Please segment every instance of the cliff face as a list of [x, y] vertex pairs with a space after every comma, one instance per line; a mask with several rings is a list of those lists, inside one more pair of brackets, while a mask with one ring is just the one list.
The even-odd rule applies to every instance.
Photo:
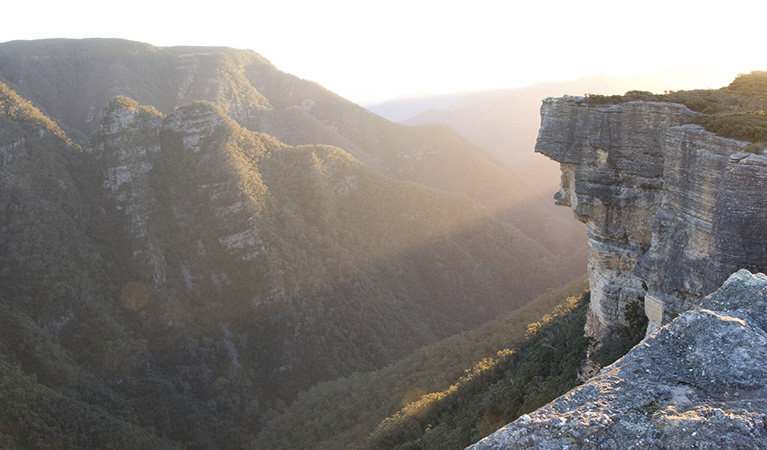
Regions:
[[767, 377], [767, 321], [767, 276], [742, 270], [731, 276], [719, 290], [700, 302], [700, 307], [684, 313], [670, 324], [647, 338], [623, 358], [586, 383], [531, 414], [525, 415], [473, 446], [472, 450], [489, 450], [511, 448], [568, 449], [685, 448], [767, 448], [767, 393], [764, 388]]
[[632, 102], [604, 107], [587, 106], [583, 98], [545, 99], [541, 112], [542, 122], [536, 149], [562, 165], [562, 190], [554, 196], [559, 204], [571, 207], [576, 217], [587, 225], [589, 249], [589, 274], [592, 293], [591, 313], [586, 334], [602, 338], [608, 329], [625, 323], [624, 313], [630, 304], [643, 301], [649, 321], [648, 333], [695, 305], [697, 300], [716, 289], [731, 273], [743, 267], [760, 271], [767, 267], [765, 201], [759, 193], [764, 191], [767, 174], [767, 157], [741, 152], [746, 143], [718, 137], [692, 124], [695, 114], [682, 105], [668, 103]]
[[650, 249], [640, 260], [635, 272], [647, 282], [646, 308], [652, 323], [664, 323], [671, 317], [695, 305], [695, 300], [713, 291], [731, 273], [741, 268], [763, 272], [767, 267], [767, 204], [763, 196], [767, 183], [767, 156], [742, 152], [745, 143], [734, 140], [719, 138], [697, 126], [690, 125], [671, 129], [666, 133], [664, 168], [665, 194], [654, 222]]

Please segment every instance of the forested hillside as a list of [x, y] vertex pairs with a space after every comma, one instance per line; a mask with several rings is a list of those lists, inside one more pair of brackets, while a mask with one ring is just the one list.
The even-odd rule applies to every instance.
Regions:
[[[569, 334], [562, 334], [580, 346], [583, 326], [583, 302], [569, 319], [575, 297], [580, 297], [588, 283], [579, 280], [557, 290], [550, 290], [509, 315], [497, 319], [477, 329], [462, 333], [417, 351], [410, 356], [377, 371], [361, 373], [319, 384], [301, 395], [295, 402], [284, 409], [270, 412], [268, 421], [257, 442], [259, 448], [282, 448], [303, 449], [326, 448], [367, 448], [383, 445], [381, 439], [399, 440], [395, 445], [419, 438], [424, 430], [424, 423], [413, 424], [413, 411], [437, 411], [445, 419], [458, 409], [445, 409], [443, 398], [465, 396], [467, 379], [471, 379], [479, 396], [485, 395], [490, 385], [485, 378], [473, 376], [489, 367], [500, 368], [511, 352], [518, 354], [530, 334], [530, 325], [550, 322], [549, 314], [554, 310], [565, 314], [556, 320], [570, 324], [555, 331], [550, 330], [545, 333], [552, 336], [567, 328]], [[547, 381], [552, 391], [531, 390], [521, 394], [526, 410], [531, 408], [573, 383], [576, 370], [566, 371]], [[461, 443], [479, 433], [485, 434], [515, 413], [509, 412], [505, 415], [493, 413], [493, 420], [480, 425], [479, 420], [466, 421], [466, 429], [460, 431]], [[521, 407], [519, 399], [505, 399], [497, 396], [483, 408]], [[585, 350], [577, 348], [565, 357], [576, 361], [585, 357]], [[463, 414], [473, 415], [484, 407], [463, 409]], [[457, 441], [452, 447], [459, 449]]]
[[[0, 45], [0, 79], [51, 117], [77, 142], [83, 143], [98, 128], [101, 112], [113, 96], [124, 95], [167, 115], [177, 106], [200, 100], [213, 102], [229, 117], [248, 129], [266, 133], [289, 145], [327, 144], [339, 147], [365, 164], [388, 176], [470, 196], [562, 259], [561, 269], [575, 276], [585, 271], [581, 228], [574, 227], [568, 217], [540, 205], [550, 204], [551, 188], [544, 192], [525, 182], [492, 153], [468, 141], [449, 127], [438, 125], [413, 127], [395, 124], [371, 113], [312, 82], [284, 73], [253, 51], [207, 47], [155, 47], [142, 43], [112, 39], [87, 39], [83, 40], [52, 40], [11, 42]], [[580, 252], [576, 258], [568, 258], [576, 249]]]
[[0, 408], [0, 442], [11, 447], [140, 448], [238, 448], [250, 445], [269, 418], [305, 390], [321, 382], [380, 369], [432, 343], [511, 312], [550, 287], [562, 285], [580, 271], [580, 264], [562, 266], [562, 252], [546, 234], [546, 216], [533, 215], [532, 201], [506, 167], [446, 127], [413, 128], [391, 124], [313, 84], [282, 73], [254, 53], [229, 49], [163, 48], [117, 40], [51, 41], [0, 44], [0, 145], [0, 360], [4, 400]]

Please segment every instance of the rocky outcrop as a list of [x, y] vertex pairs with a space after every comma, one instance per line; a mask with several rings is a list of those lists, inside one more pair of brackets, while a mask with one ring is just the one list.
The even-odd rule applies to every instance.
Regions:
[[105, 110], [94, 145], [86, 150], [99, 160], [103, 171], [103, 186], [106, 196], [110, 201], [109, 209], [114, 208], [124, 219], [124, 229], [128, 233], [132, 249], [131, 266], [142, 267], [142, 278], [156, 286], [166, 281], [166, 264], [157, 238], [151, 233], [149, 224], [151, 212], [157, 208], [156, 195], [148, 177], [160, 149], [160, 133], [163, 118], [154, 108], [141, 106], [133, 100], [125, 97], [120, 97], [113, 100]]
[[683, 105], [667, 103], [637, 102], [606, 106], [589, 106], [583, 97], [545, 99], [541, 112], [542, 122], [536, 149], [562, 165], [562, 190], [554, 196], [559, 204], [571, 207], [576, 217], [587, 225], [589, 249], [589, 274], [592, 293], [591, 313], [587, 328], [587, 335], [601, 338], [613, 327], [625, 324], [624, 314], [629, 304], [643, 301], [650, 322], [648, 333], [695, 305], [696, 301], [719, 286], [729, 274], [742, 267], [757, 271], [767, 269], [767, 227], [763, 196], [767, 173], [767, 157], [741, 152], [747, 143], [718, 137], [693, 124], [695, 114]]
[[699, 307], [684, 313], [669, 324], [652, 334], [616, 363], [603, 369], [596, 377], [546, 406], [513, 422], [470, 448], [474, 450], [493, 450], [511, 448], [559, 449], [704, 448], [723, 448], [760, 449], [767, 448], [767, 286], [767, 276], [742, 270], [731, 276], [718, 291], [702, 300]]
[[[241, 260], [251, 260], [265, 251], [256, 226], [261, 207], [237, 185], [247, 178], [237, 167], [246, 167], [238, 158], [238, 152], [222, 144], [230, 136], [232, 123], [215, 105], [203, 101], [183, 106], [165, 117], [152, 107], [144, 106], [129, 98], [119, 96], [107, 105], [98, 131], [88, 149], [102, 177], [105, 213], [115, 218], [111, 247], [123, 250], [120, 257], [124, 277], [156, 301], [148, 302], [123, 301], [129, 309], [141, 309], [151, 306], [158, 323], [174, 326], [189, 320], [188, 307], [177, 304], [194, 290], [207, 290], [221, 295], [222, 283], [241, 281], [222, 268]], [[220, 258], [215, 270], [202, 261], [214, 257]], [[246, 182], [262, 190], [257, 177]], [[272, 288], [259, 284], [268, 293]]]

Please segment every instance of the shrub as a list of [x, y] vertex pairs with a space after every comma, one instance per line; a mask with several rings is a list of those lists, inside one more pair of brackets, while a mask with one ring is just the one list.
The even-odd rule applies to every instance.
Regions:
[[767, 142], [767, 72], [756, 71], [749, 74], [740, 74], [729, 86], [716, 90], [669, 91], [663, 94], [656, 94], [646, 91], [631, 90], [622, 95], [610, 95], [586, 94], [584, 101], [586, 105], [595, 106], [626, 103], [632, 101], [651, 101], [681, 103], [693, 111], [701, 113], [695, 120], [707, 130], [715, 133], [720, 136], [751, 142]]

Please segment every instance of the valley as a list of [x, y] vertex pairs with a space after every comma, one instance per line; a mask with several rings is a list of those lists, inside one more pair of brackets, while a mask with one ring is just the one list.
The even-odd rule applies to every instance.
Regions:
[[[249, 446], [269, 418], [314, 385], [383, 368], [424, 347], [514, 311], [548, 289], [558, 287], [583, 273], [583, 260], [566, 257], [579, 245], [559, 234], [561, 219], [536, 209], [538, 196], [498, 159], [445, 126], [400, 126], [374, 115], [315, 84], [281, 72], [255, 53], [225, 48], [157, 47], [129, 41], [92, 39], [15, 42], [0, 45], [0, 115], [1, 295], [3, 313], [2, 358], [6, 384], [36, 398], [13, 397], [3, 410], [3, 439], [23, 446], [58, 441], [69, 447], [131, 446], [204, 448]], [[99, 430], [108, 422], [121, 431], [106, 436], [98, 432], [74, 433], [75, 428]]]
[[[748, 442], [763, 442], [763, 371], [748, 362], [764, 360], [763, 289], [765, 271], [763, 185], [767, 136], [765, 72], [741, 75], [722, 89], [534, 99], [540, 90], [465, 98], [447, 109], [448, 97], [429, 103], [440, 107], [402, 124], [389, 121], [311, 82], [279, 70], [256, 52], [225, 47], [163, 47], [117, 39], [52, 39], [0, 43], [0, 448], [357, 449], [505, 449], [515, 445], [626, 448], [644, 443], [623, 431], [639, 423], [657, 446], [694, 442], [695, 433], [678, 426], [678, 411], [701, 432], [709, 422], [718, 429], [706, 439], [738, 441], [728, 419], [747, 431]], [[541, 121], [522, 110], [542, 101]], [[727, 339], [726, 356], [714, 348]]]

